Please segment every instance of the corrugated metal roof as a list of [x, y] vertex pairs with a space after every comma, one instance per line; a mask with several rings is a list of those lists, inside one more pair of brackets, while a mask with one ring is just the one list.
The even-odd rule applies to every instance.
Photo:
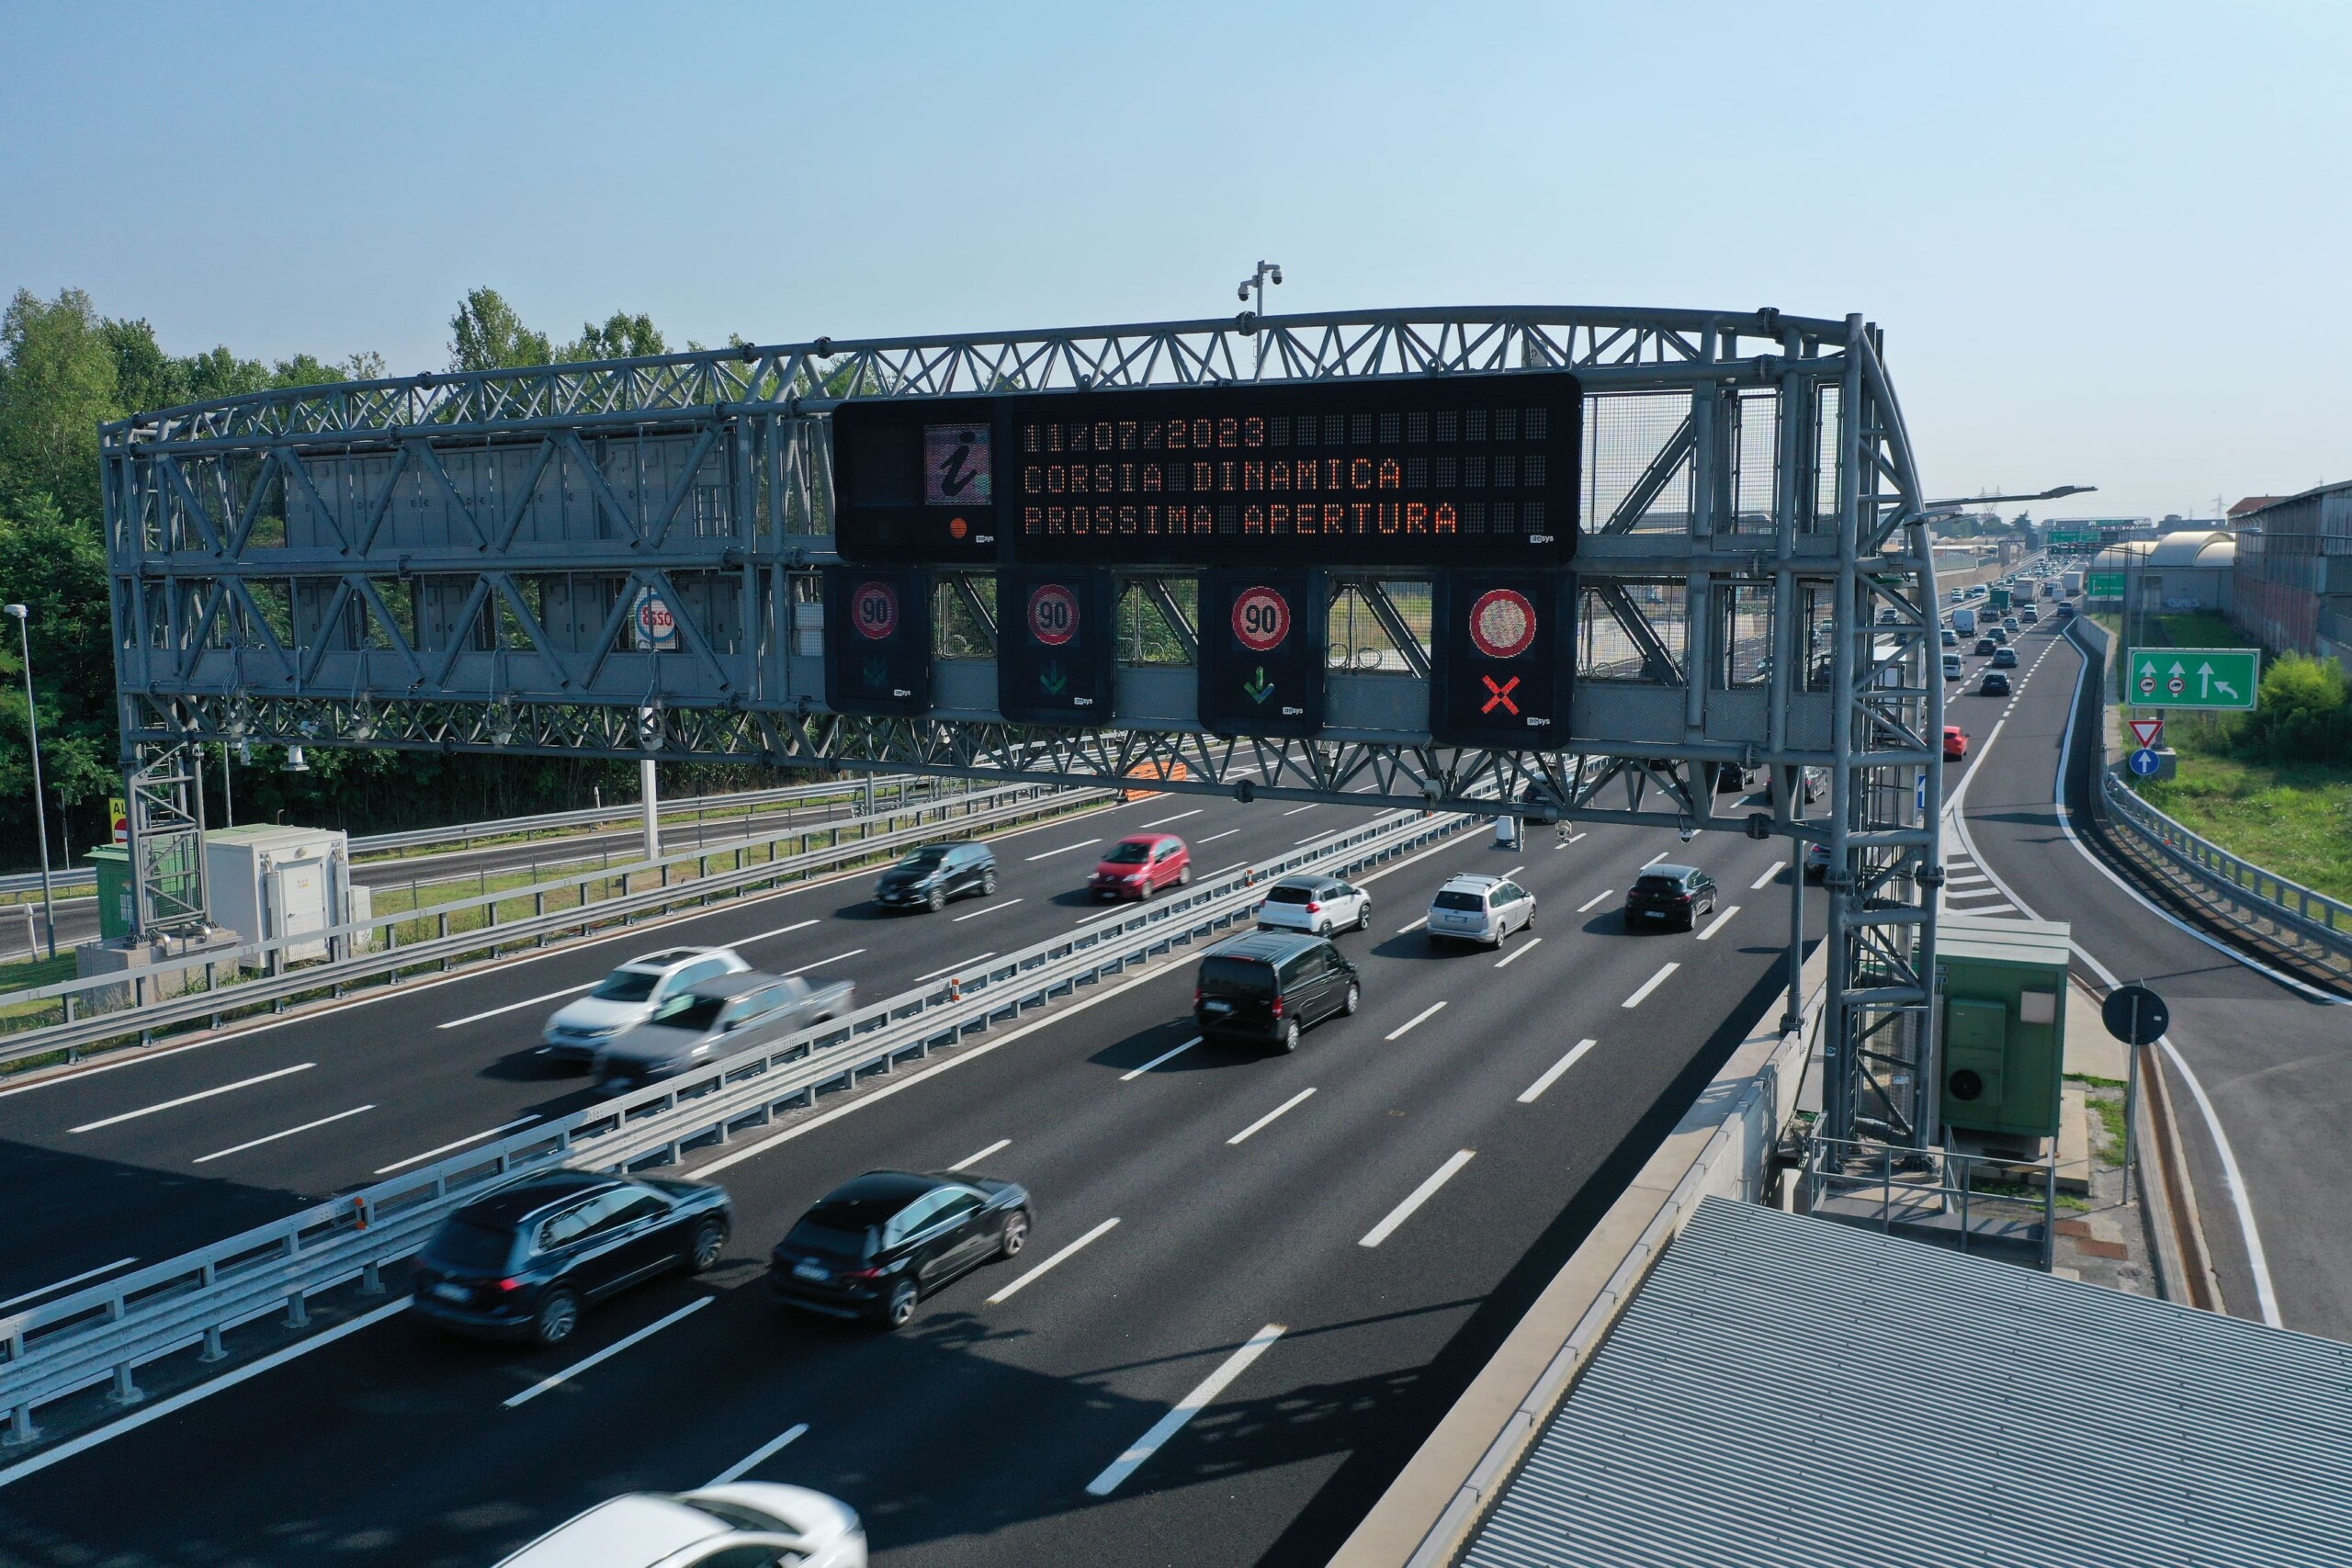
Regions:
[[1558, 1568], [1567, 1564], [1994, 1565], [2258, 1565], [2352, 1563], [2352, 1347], [1772, 1210], [1709, 1197], [1619, 1320], [1460, 1561], [1471, 1568]]

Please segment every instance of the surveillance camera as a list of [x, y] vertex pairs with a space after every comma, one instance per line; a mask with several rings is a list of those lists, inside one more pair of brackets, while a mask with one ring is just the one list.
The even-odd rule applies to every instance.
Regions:
[[1696, 838], [1696, 830], [1694, 827], [1685, 826], [1679, 829], [1679, 840], [1686, 844]]
[[1270, 276], [1271, 282], [1277, 286], [1281, 285], [1283, 280], [1282, 271], [1278, 265], [1271, 270]]
[[1237, 292], [1237, 298], [1243, 302], [1247, 302], [1250, 297], [1251, 284], [1245, 282], [1238, 286]]

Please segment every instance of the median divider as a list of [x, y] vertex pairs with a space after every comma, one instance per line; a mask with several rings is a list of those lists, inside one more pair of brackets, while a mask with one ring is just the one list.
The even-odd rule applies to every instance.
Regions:
[[1811, 1042], [1820, 1030], [1827, 952], [1826, 944], [1804, 965], [1799, 987], [1811, 1000], [1798, 1030], [1780, 1033], [1777, 1009], [1749, 1032], [1665, 1141], [1602, 1217], [1333, 1557], [1329, 1568], [1439, 1568], [1454, 1561], [1545, 1423], [1650, 1269], [1708, 1194], [1758, 1201], [1769, 1187], [1770, 1156], [1795, 1109]]
[[223, 1336], [237, 1325], [277, 1314], [288, 1329], [306, 1326], [311, 1297], [357, 1280], [363, 1294], [383, 1292], [382, 1270], [419, 1250], [446, 1214], [500, 1183], [562, 1165], [628, 1170], [679, 1162], [858, 1082], [1227, 930], [1253, 911], [1264, 880], [1309, 867], [1346, 875], [1475, 827], [1478, 818], [1411, 810], [1392, 814], [1009, 954], [989, 959], [805, 1031], [760, 1052], [724, 1061], [337, 1198], [186, 1255], [0, 1319], [0, 1403], [6, 1446], [39, 1441], [38, 1409], [79, 1392], [107, 1384], [115, 1406], [140, 1402], [139, 1369], [189, 1348], [205, 1363], [227, 1358]]

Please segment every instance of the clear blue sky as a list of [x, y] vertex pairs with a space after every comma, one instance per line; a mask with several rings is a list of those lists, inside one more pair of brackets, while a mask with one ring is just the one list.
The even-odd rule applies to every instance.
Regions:
[[226, 344], [245, 355], [383, 353], [396, 372], [439, 366], [461, 291], [486, 282], [560, 336], [616, 309], [650, 311], [675, 342], [967, 330], [1222, 313], [1255, 259], [1283, 263], [1287, 309], [1483, 302], [1758, 307], [1878, 320], [1930, 487], [1943, 493], [2096, 482], [2089, 512], [2158, 514], [2352, 475], [2351, 6], [1770, 4], [1683, 6], [497, 6], [0, 7], [0, 288], [86, 288], [107, 313], [147, 317], [175, 353]]

